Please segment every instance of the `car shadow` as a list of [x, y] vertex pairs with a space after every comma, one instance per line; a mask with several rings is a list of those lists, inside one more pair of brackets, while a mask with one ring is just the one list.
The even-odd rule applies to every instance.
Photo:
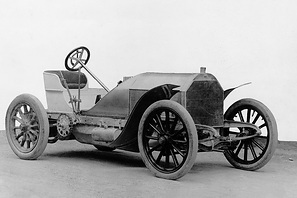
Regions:
[[[45, 151], [41, 157], [44, 161], [52, 158], [57, 159], [57, 158], [62, 159], [80, 161], [84, 161], [88, 162], [94, 161], [102, 163], [106, 163], [112, 165], [118, 165], [128, 167], [146, 167], [142, 160], [140, 154], [138, 153], [131, 152], [117, 149], [113, 151], [100, 151], [95, 148], [87, 146], [81, 146], [81, 145], [77, 147], [76, 143], [71, 143], [71, 145], [58, 145], [58, 149], [56, 146], [50, 147]], [[224, 156], [220, 153], [198, 153], [196, 160], [190, 172], [195, 173], [203, 172], [204, 173], [216, 171], [231, 171], [238, 170], [228, 163]]]
[[[90, 149], [79, 150], [57, 151], [47, 152], [43, 154], [43, 157], [48, 158], [54, 158], [78, 160], [90, 161], [94, 161], [108, 163], [115, 165], [118, 165], [130, 167], [145, 167], [143, 162], [139, 153], [130, 152], [121, 150], [107, 151], [98, 151], [100, 150], [90, 148]], [[232, 170], [233, 168], [229, 163], [224, 160], [220, 160], [198, 159], [194, 164], [190, 172], [201, 172], [201, 171], [205, 172], [217, 170], [228, 169]]]
[[226, 163], [222, 162], [195, 162], [191, 170], [193, 172], [211, 172], [215, 170], [230, 170], [235, 169], [232, 166]]
[[78, 150], [62, 151], [48, 152], [44, 153], [43, 157], [48, 158], [58, 158], [62, 159], [63, 158], [68, 159], [79, 160], [104, 162], [132, 167], [145, 167], [145, 166], [141, 158], [140, 154], [120, 150], [108, 151], [100, 151], [96, 149], [91, 149], [87, 150]]

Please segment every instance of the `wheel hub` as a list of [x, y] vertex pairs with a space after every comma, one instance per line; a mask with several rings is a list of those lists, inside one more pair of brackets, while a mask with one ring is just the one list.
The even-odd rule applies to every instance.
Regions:
[[158, 141], [159, 143], [159, 144], [163, 145], [168, 142], [168, 138], [170, 138], [166, 135], [162, 136], [161, 136]]
[[25, 132], [29, 130], [29, 126], [27, 125], [21, 125], [21, 131]]

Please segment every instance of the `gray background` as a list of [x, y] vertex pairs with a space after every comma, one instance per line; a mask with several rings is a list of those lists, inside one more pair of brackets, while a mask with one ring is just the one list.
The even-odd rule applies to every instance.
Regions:
[[[295, 113], [297, 109], [296, 97], [297, 69], [296, 65], [297, 59], [297, 22], [296, 1], [285, 0], [279, 1], [264, 0], [258, 1], [229, 0], [225, 1], [218, 0], [208, 1], [183, 1], [131, 0], [127, 1], [117, 0], [111, 1], [79, 0], [63, 1], [29, 0], [23, 1], [19, 0], [9, 1], [0, 0], [0, 44], [1, 85], [0, 110], [0, 129], [4, 129], [4, 120], [6, 109], [13, 98], [22, 93], [30, 93], [38, 97], [46, 108], [42, 71], [50, 69], [64, 69], [64, 59], [68, 52], [74, 48], [83, 45], [88, 47], [91, 51], [91, 58], [88, 65], [92, 70], [109, 88], [113, 88], [123, 76], [132, 76], [146, 71], [167, 72], [199, 72], [199, 66], [206, 66], [208, 71], [216, 76], [225, 89], [249, 82], [253, 84], [236, 90], [226, 101], [226, 107], [240, 98], [251, 97], [260, 100], [269, 107], [274, 114], [278, 123], [280, 140], [297, 140], [297, 134], [295, 130]], [[99, 87], [95, 82], [91, 80], [91, 86]]]

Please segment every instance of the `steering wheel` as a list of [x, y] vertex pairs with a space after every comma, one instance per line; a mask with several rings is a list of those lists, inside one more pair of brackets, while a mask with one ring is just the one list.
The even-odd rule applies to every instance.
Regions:
[[65, 60], [65, 66], [67, 70], [72, 71], [78, 71], [78, 70], [86, 65], [90, 57], [90, 51], [85, 47], [84, 46], [76, 48], [70, 52], [67, 56]]

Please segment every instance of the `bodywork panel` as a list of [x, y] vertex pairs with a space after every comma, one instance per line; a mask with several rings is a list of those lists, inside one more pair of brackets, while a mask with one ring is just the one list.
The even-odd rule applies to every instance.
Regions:
[[[179, 86], [178, 90], [182, 92], [188, 89], [188, 87], [192, 84], [193, 80], [197, 75], [192, 73], [150, 73], [146, 73], [140, 74], [129, 79], [120, 84], [112, 90], [105, 95], [96, 105], [89, 110], [85, 111], [82, 111], [82, 115], [97, 116], [103, 116], [119, 118], [128, 118], [134, 107], [136, 103], [143, 94], [155, 87], [166, 84], [171, 84]], [[182, 103], [180, 96], [176, 96], [172, 99]]]
[[243, 84], [236, 87], [225, 90], [224, 91], [224, 99], [233, 91], [236, 89], [246, 85], [248, 85], [252, 83], [250, 82]]
[[131, 113], [131, 115], [128, 119], [126, 124], [122, 132], [119, 136], [115, 141], [111, 143], [110, 147], [120, 147], [123, 149], [133, 151], [138, 151], [137, 136], [139, 123], [142, 116], [142, 115], [149, 106], [153, 103], [160, 100], [173, 98], [172, 97], [179, 91], [173, 90], [173, 89], [179, 86], [169, 84], [165, 84], [152, 89], [144, 94], [142, 96], [135, 105]]

